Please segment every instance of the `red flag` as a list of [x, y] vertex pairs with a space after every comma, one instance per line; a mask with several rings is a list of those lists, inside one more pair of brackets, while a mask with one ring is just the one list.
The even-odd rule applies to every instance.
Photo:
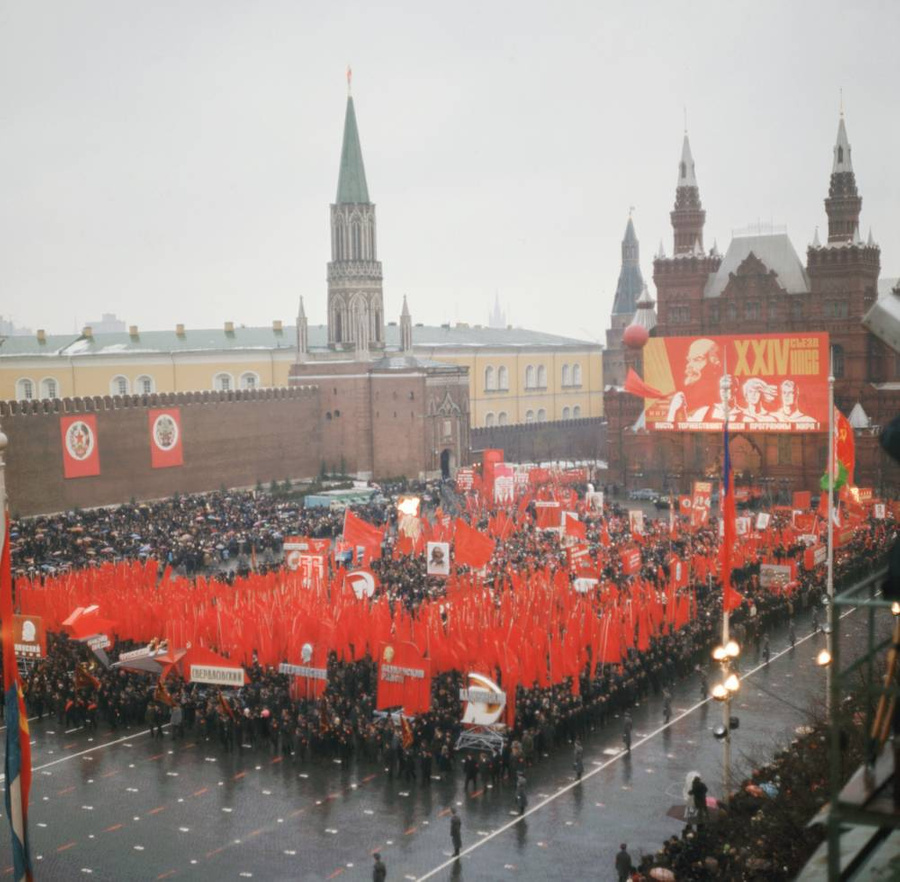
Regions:
[[629, 368], [624, 385], [624, 390], [630, 394], [644, 398], [653, 398], [658, 399], [667, 397], [663, 393], [645, 383], [639, 375], [631, 368]]
[[2, 553], [0, 557], [0, 618], [2, 622], [2, 649], [6, 736], [5, 767], [6, 810], [11, 834], [13, 878], [18, 882], [33, 879], [28, 836], [28, 825], [27, 821], [32, 770], [28, 720], [15, 657], [14, 624], [9, 527], [9, 518], [0, 470], [0, 500]]
[[566, 535], [572, 536], [585, 541], [587, 537], [587, 525], [576, 516], [569, 512], [565, 512], [565, 531]]
[[458, 565], [466, 565], [476, 569], [480, 569], [486, 566], [494, 552], [494, 542], [487, 536], [472, 528], [461, 519], [457, 519], [454, 546], [454, 552], [455, 560]]
[[732, 588], [731, 582], [732, 568], [732, 557], [736, 534], [736, 505], [729, 447], [728, 425], [726, 420], [724, 431], [724, 452], [722, 498], [723, 530], [723, 540], [721, 548], [721, 573], [723, 588], [723, 604], [725, 612], [729, 612], [739, 607], [743, 600], [742, 596]]
[[408, 719], [401, 714], [401, 719], [402, 745], [405, 750], [408, 750], [412, 745], [414, 740], [414, 736]]
[[353, 550], [355, 560], [365, 565], [370, 561], [381, 557], [381, 544], [383, 540], [383, 531], [355, 515], [348, 507], [345, 513], [343, 529], [343, 539]]

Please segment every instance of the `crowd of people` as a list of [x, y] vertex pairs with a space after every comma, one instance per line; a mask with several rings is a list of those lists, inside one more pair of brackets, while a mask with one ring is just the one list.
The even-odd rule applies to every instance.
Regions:
[[[204, 738], [227, 751], [263, 750], [300, 765], [324, 758], [378, 764], [403, 781], [428, 786], [434, 775], [464, 775], [465, 784], [507, 786], [520, 804], [526, 799], [527, 770], [553, 751], [575, 751], [576, 772], [580, 745], [592, 732], [618, 726], [629, 748], [629, 710], [651, 695], [665, 694], [674, 681], [705, 670], [720, 628], [721, 588], [712, 578], [692, 582], [697, 608], [689, 623], [677, 633], [663, 630], [643, 652], [630, 648], [620, 665], [588, 663], [575, 690], [570, 680], [548, 686], [518, 684], [515, 696], [515, 722], [494, 750], [458, 752], [456, 746], [461, 730], [460, 670], [433, 677], [431, 710], [408, 720], [375, 710], [376, 666], [370, 656], [351, 662], [329, 658], [327, 685], [322, 695], [306, 697], [302, 685], [272, 667], [248, 667], [249, 684], [234, 691], [185, 682], [173, 673], [162, 685], [144, 673], [100, 666], [86, 647], [62, 634], [49, 634], [47, 657], [29, 671], [25, 686], [30, 715], [52, 715], [69, 726], [124, 728], [151, 727], [155, 736]], [[121, 557], [148, 555], [191, 574], [211, 569], [215, 558], [249, 556], [251, 548], [276, 551], [285, 534], [333, 537], [341, 530], [342, 515], [325, 510], [308, 511], [262, 494], [222, 493], [16, 522], [15, 566], [44, 566], [44, 561], [61, 557], [80, 567], [91, 563], [90, 551], [106, 542]], [[797, 583], [789, 594], [760, 586], [760, 561], [749, 557], [734, 572], [734, 585], [745, 601], [733, 617], [733, 631], [742, 643], [762, 647], [769, 627], [821, 602], [822, 568], [798, 571]], [[561, 537], [527, 524], [499, 542], [484, 583], [498, 583], [507, 567], [567, 566]], [[673, 549], [685, 557], [718, 544], [715, 527], [699, 528], [673, 540], [667, 520], [645, 523], [641, 577], [663, 589]], [[390, 531], [385, 556], [373, 564], [389, 597], [410, 607], [442, 590], [440, 580], [426, 578], [424, 556], [392, 555]], [[674, 868], [728, 865], [753, 844], [711, 843], [709, 830], [702, 827], [666, 843], [655, 865]], [[883, 557], [894, 538], [893, 521], [868, 520], [856, 529], [853, 540], [841, 548], [835, 558], [837, 581], [859, 578]], [[626, 512], [613, 503], [600, 515], [587, 518], [587, 540], [593, 548], [601, 541], [601, 531], [628, 520]], [[357, 511], [374, 523], [391, 524], [392, 507], [383, 501]], [[619, 556], [609, 556], [602, 577], [623, 581]], [[790, 544], [770, 550], [777, 560], [800, 555], [804, 546]], [[119, 642], [110, 652], [111, 660], [134, 646]], [[732, 812], [759, 797], [741, 796]], [[688, 875], [683, 878], [723, 878], [713, 875]]]

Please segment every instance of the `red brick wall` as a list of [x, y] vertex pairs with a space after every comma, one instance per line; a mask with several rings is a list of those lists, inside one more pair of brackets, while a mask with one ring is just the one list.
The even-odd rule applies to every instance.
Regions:
[[[23, 413], [17, 403], [0, 402], [0, 424], [8, 437], [6, 479], [10, 510], [21, 515], [120, 503], [132, 498], [145, 499], [231, 487], [316, 476], [320, 468], [324, 434], [319, 416], [320, 390], [314, 387], [223, 393], [194, 393], [34, 402]], [[65, 480], [63, 473], [60, 415], [81, 412], [96, 412], [101, 472], [99, 476]], [[164, 469], [151, 469], [147, 408], [180, 406], [184, 456], [184, 466]]]

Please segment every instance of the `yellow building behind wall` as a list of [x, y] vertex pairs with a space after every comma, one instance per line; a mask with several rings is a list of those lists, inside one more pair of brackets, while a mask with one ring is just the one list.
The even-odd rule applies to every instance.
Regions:
[[[132, 325], [129, 333], [93, 334], [87, 327], [81, 335], [12, 336], [0, 341], [0, 399], [13, 400], [258, 388], [287, 386], [290, 367], [298, 359], [295, 328], [276, 322], [269, 328], [246, 328], [226, 323], [221, 329], [142, 331]], [[597, 417], [603, 415], [602, 345], [518, 328], [497, 329], [459, 324], [453, 327], [416, 325], [413, 329], [413, 354], [421, 358], [469, 367], [471, 421], [474, 427]], [[310, 326], [309, 331], [310, 357], [328, 357], [326, 326]], [[399, 328], [392, 323], [385, 328], [387, 354], [400, 348]]]

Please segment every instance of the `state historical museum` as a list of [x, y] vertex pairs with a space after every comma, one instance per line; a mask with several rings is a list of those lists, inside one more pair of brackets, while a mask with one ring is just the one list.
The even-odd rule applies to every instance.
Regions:
[[[662, 245], [652, 264], [657, 295], [656, 314], [646, 290], [640, 300], [629, 299], [634, 323], [643, 325], [654, 336], [663, 337], [824, 331], [829, 332], [836, 404], [855, 428], [857, 457], [856, 484], [883, 490], [900, 484], [900, 473], [882, 456], [876, 440], [881, 428], [900, 412], [900, 359], [860, 322], [877, 297], [900, 297], [898, 280], [880, 280], [880, 250], [870, 231], [865, 241], [859, 232], [862, 200], [857, 187], [845, 122], [842, 114], [833, 151], [832, 171], [825, 206], [829, 230], [823, 242], [817, 231], [803, 264], [784, 230], [759, 228], [736, 232], [723, 256], [715, 246], [704, 247], [705, 215], [687, 133], [684, 138], [674, 207], [670, 214], [674, 235], [672, 255], [665, 255]], [[609, 481], [623, 486], [685, 492], [695, 477], [722, 475], [722, 437], [716, 434], [648, 433], [643, 424], [643, 399], [625, 393], [620, 384], [628, 366], [642, 375], [641, 351], [621, 347], [625, 322], [617, 305], [607, 339], [625, 364], [605, 393], [605, 409], [609, 422]], [[827, 433], [766, 435], [742, 431], [731, 438], [731, 457], [736, 476], [783, 496], [790, 491], [817, 488], [826, 465]], [[638, 254], [630, 220], [623, 249], [623, 271], [634, 275], [634, 267], [624, 265], [624, 257]]]

